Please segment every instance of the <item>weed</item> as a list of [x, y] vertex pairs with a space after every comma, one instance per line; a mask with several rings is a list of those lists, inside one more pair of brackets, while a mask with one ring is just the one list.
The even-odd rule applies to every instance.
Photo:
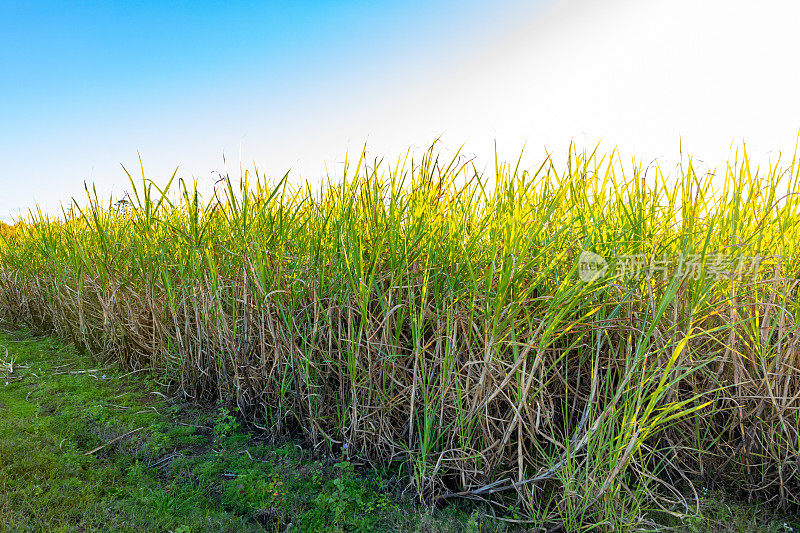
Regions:
[[214, 442], [220, 444], [228, 443], [233, 444], [240, 442], [244, 438], [240, 430], [240, 425], [234, 413], [225, 408], [220, 409], [218, 417], [213, 429], [214, 435]]

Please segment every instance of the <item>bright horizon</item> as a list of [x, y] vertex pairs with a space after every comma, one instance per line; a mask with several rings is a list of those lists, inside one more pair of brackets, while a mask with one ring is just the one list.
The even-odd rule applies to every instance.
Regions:
[[501, 158], [515, 158], [526, 142], [526, 162], [541, 161], [545, 146], [557, 155], [573, 140], [580, 146], [619, 146], [626, 155], [669, 161], [677, 159], [679, 145], [713, 167], [727, 159], [731, 145], [745, 140], [754, 159], [765, 162], [781, 151], [790, 162], [800, 124], [800, 71], [795, 66], [800, 36], [792, 26], [800, 19], [800, 5], [789, 2], [611, 0], [603, 3], [584, 0], [509, 1], [490, 7], [473, 2], [350, 2], [248, 3], [231, 10], [206, 2], [195, 4], [142, 2], [132, 9], [125, 3], [54, 8], [46, 3], [11, 1], [0, 6], [0, 64], [4, 64], [0, 90], [0, 220], [8, 221], [38, 204], [53, 213], [72, 197], [83, 198], [83, 181], [94, 182], [101, 196], [120, 195], [129, 187], [120, 163], [136, 174], [140, 153], [149, 177], [166, 180], [178, 166], [178, 175], [208, 185], [221, 170], [238, 176], [240, 164], [278, 178], [291, 168], [295, 180], [318, 181], [327, 167], [335, 176], [346, 151], [357, 152], [366, 141], [371, 155], [388, 157], [424, 147], [439, 136], [446, 151], [463, 146], [484, 165], [492, 155], [496, 139]]

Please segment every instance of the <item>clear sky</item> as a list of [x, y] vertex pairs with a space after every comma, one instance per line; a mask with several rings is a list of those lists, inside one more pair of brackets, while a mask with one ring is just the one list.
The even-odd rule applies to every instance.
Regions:
[[83, 195], [83, 181], [94, 181], [102, 194], [122, 194], [128, 182], [119, 164], [135, 170], [139, 152], [150, 177], [165, 179], [179, 166], [179, 175], [210, 184], [213, 172], [226, 170], [238, 176], [240, 162], [278, 177], [291, 167], [296, 179], [318, 180], [326, 165], [334, 171], [348, 149], [354, 152], [366, 141], [373, 155], [390, 155], [423, 146], [442, 134], [445, 149], [465, 148], [483, 158], [490, 157], [496, 139], [502, 155], [513, 157], [525, 141], [532, 161], [541, 158], [544, 146], [561, 151], [571, 139], [590, 145], [599, 140], [645, 158], [676, 158], [681, 138], [685, 149], [712, 163], [726, 158], [732, 141], [748, 140], [755, 154], [767, 157], [793, 150], [800, 123], [800, 30], [800, 2], [769, 0], [613, 0], [463, 1], [287, 2], [47, 2], [0, 0], [0, 219], [8, 220], [38, 203], [51, 212], [70, 197]]

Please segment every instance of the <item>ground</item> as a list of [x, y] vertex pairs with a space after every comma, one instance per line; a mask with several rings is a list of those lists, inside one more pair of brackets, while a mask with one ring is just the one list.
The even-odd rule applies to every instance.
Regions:
[[[71, 346], [51, 337], [41, 337], [0, 323], [0, 531], [169, 531], [173, 532], [220, 531], [501, 531], [526, 530], [524, 525], [513, 523], [514, 515], [495, 519], [487, 506], [464, 501], [437, 510], [418, 503], [404, 489], [407, 484], [396, 473], [365, 468], [342, 456], [323, 456], [295, 442], [276, 443], [243, 427], [233, 412], [218, 406], [199, 406], [168, 399], [156, 375], [146, 371], [130, 373], [114, 365], [97, 365]], [[667, 527], [680, 531], [791, 531], [800, 525], [753, 505], [732, 504], [720, 495], [709, 495], [699, 515], [680, 521], [663, 519], [663, 523], [642, 523], [644, 529], [657, 530]]]

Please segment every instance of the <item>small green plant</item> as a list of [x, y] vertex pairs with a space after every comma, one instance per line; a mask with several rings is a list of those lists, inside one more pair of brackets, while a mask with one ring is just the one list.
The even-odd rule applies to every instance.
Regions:
[[346, 530], [363, 531], [372, 531], [377, 519], [376, 510], [386, 509], [386, 502], [375, 491], [356, 476], [351, 463], [345, 461], [335, 464], [336, 477], [326, 482], [312, 503], [312, 507], [301, 518], [300, 523], [306, 531], [342, 531]]
[[263, 469], [253, 468], [223, 483], [222, 502], [226, 507], [239, 514], [247, 516], [269, 508], [274, 521], [283, 523], [286, 515], [288, 501], [289, 497], [288, 490], [282, 478], [276, 473], [267, 474]]
[[475, 508], [470, 515], [467, 521], [466, 527], [467, 533], [480, 533], [480, 515], [479, 511]]
[[221, 408], [218, 417], [213, 429], [215, 443], [221, 444], [233, 438], [237, 437], [239, 433], [240, 425], [233, 413], [226, 408]]

